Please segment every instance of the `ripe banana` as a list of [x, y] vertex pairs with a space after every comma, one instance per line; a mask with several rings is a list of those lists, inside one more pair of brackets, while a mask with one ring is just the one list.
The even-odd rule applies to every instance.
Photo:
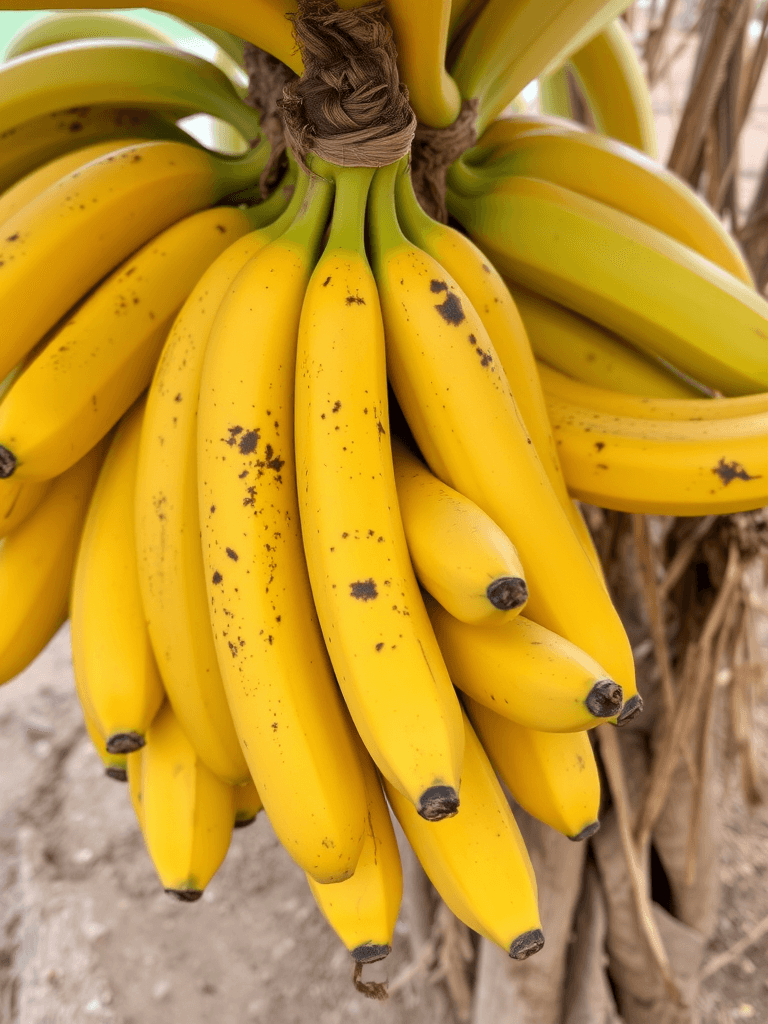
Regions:
[[[5, 375], [80, 298], [109, 271], [148, 240], [183, 217], [215, 204], [221, 197], [253, 181], [263, 164], [267, 149], [257, 149], [241, 160], [230, 160], [176, 142], [155, 142], [127, 147], [116, 154], [108, 154], [66, 176], [5, 222], [0, 243], [0, 318], [5, 324], [0, 375]], [[36, 294], [37, 302], [19, 305], [20, 296]]]
[[420, 584], [456, 618], [469, 623], [500, 623], [520, 612], [524, 606], [528, 595], [523, 568], [512, 543], [493, 521], [476, 505], [442, 482], [397, 438], [393, 438], [392, 447], [398, 500], [409, 553]]
[[103, 452], [101, 445], [52, 483], [37, 508], [0, 544], [0, 682], [5, 682], [17, 675], [37, 656], [66, 618], [74, 563], [89, 500], [98, 474]]
[[145, 624], [138, 583], [133, 506], [139, 443], [144, 404], [142, 399], [123, 420], [114, 434], [89, 508], [79, 548], [72, 587], [71, 610], [71, 633], [74, 668], [79, 691], [84, 694], [83, 706], [90, 709], [111, 753], [128, 753], [143, 745], [147, 729], [165, 697]]
[[[158, 362], [148, 396], [141, 441], [136, 493], [136, 530], [140, 587], [148, 629], [168, 698], [181, 725], [203, 762], [225, 781], [239, 784], [250, 777], [227, 704], [213, 642], [199, 532], [197, 481], [197, 411], [205, 347], [217, 309], [239, 271], [272, 237], [275, 227], [250, 231], [228, 246], [198, 281], [173, 325]], [[285, 200], [281, 190], [250, 215], [252, 223], [256, 214], [266, 222]]]
[[[504, 146], [477, 148], [471, 155], [472, 163], [458, 161], [452, 166], [449, 177], [451, 187], [465, 195], [482, 195], [499, 188], [504, 191], [504, 179], [514, 175], [543, 179], [603, 203], [660, 230], [720, 266], [751, 287], [752, 277], [738, 244], [709, 207], [687, 184], [660, 164], [634, 149], [591, 132], [545, 126], [520, 133]], [[479, 155], [490, 152], [491, 159], [479, 162]]]
[[599, 830], [600, 782], [594, 754], [587, 732], [555, 733], [532, 730], [498, 714], [465, 695], [467, 712], [486, 753], [499, 776], [517, 803], [528, 813], [573, 840], [585, 840]]
[[727, 272], [663, 233], [629, 216], [572, 191], [540, 180], [517, 177], [505, 180], [503, 192], [469, 202], [453, 194], [449, 207], [506, 277], [559, 302], [609, 328], [642, 349], [672, 362], [679, 370], [725, 394], [746, 394], [768, 388], [768, 366], [762, 341], [768, 334], [768, 305], [762, 297]]
[[538, 912], [536, 884], [529, 858], [511, 810], [479, 741], [465, 715], [465, 755], [462, 777], [462, 803], [460, 813], [453, 818], [437, 823], [425, 822], [395, 788], [385, 781], [387, 797], [409, 841], [428, 876], [444, 901], [457, 917], [481, 935], [505, 949], [513, 959], [523, 960], [539, 951], [545, 943]]
[[621, 21], [618, 17], [571, 56], [569, 65], [575, 73], [597, 129], [601, 133], [647, 153], [654, 160], [658, 160], [658, 142], [653, 109], [648, 84], [633, 44]]
[[254, 783], [251, 780], [233, 787], [235, 812], [234, 823], [235, 828], [246, 827], [254, 822], [258, 814], [263, 808], [263, 804]]
[[479, 97], [478, 134], [535, 78], [556, 69], [615, 18], [629, 5], [627, 0], [499, 0], [488, 0], [473, 24], [451, 70], [463, 97]]
[[480, 317], [497, 353], [510, 385], [518, 410], [549, 479], [574, 529], [598, 574], [602, 577], [602, 568], [587, 527], [567, 492], [559, 463], [533, 354], [526, 330], [515, 303], [504, 281], [482, 252], [463, 234], [434, 220], [423, 211], [415, 195], [410, 175], [405, 171], [398, 176], [396, 204], [401, 226], [408, 239], [435, 259], [454, 279]]
[[105, 139], [167, 139], [195, 144], [189, 135], [160, 114], [149, 110], [126, 109], [107, 106], [70, 108], [32, 118], [0, 134], [0, 191], [5, 190], [20, 178], [46, 163], [66, 153]]
[[150, 382], [159, 353], [178, 310], [210, 263], [253, 224], [248, 212], [224, 206], [205, 210], [175, 223], [142, 248], [96, 288], [54, 334], [50, 341], [19, 377], [0, 406], [0, 454], [7, 469], [15, 461], [14, 475], [24, 479], [45, 479], [60, 474], [104, 435]]
[[702, 421], [728, 419], [732, 420], [768, 413], [768, 392], [734, 398], [709, 397], [675, 398], [644, 397], [642, 390], [629, 395], [616, 389], [592, 386], [570, 378], [546, 365], [540, 363], [539, 368], [543, 389], [549, 400], [555, 399], [602, 412], [630, 418], [676, 421]]
[[433, 635], [410, 562], [398, 506], [390, 441], [383, 327], [375, 282], [364, 253], [365, 202], [373, 170], [353, 167], [336, 173], [336, 196], [330, 239], [307, 287], [301, 315], [296, 372], [296, 428], [297, 480], [305, 550], [315, 605], [336, 676], [358, 731], [381, 772], [431, 821], [457, 812], [463, 738], [459, 705]]
[[541, 76], [538, 81], [539, 97], [539, 106], [543, 112], [571, 120], [574, 116], [567, 69], [567, 65], [547, 75]]
[[525, 567], [529, 591], [527, 615], [599, 659], [629, 698], [636, 694], [632, 653], [623, 628], [602, 581], [577, 538], [520, 419], [507, 379], [501, 370], [492, 343], [475, 310], [441, 265], [408, 242], [397, 224], [393, 192], [393, 169], [385, 168], [376, 173], [369, 205], [374, 265], [384, 315], [389, 374], [395, 393], [427, 463], [439, 478], [475, 502], [498, 524], [515, 546]]
[[214, 320], [203, 366], [198, 413], [199, 513], [210, 615], [219, 664], [230, 709], [251, 775], [279, 839], [298, 864], [320, 882], [342, 881], [353, 873], [362, 846], [366, 814], [365, 792], [351, 728], [335, 682], [314, 611], [301, 538], [294, 465], [293, 410], [295, 352], [301, 303], [326, 223], [332, 190], [322, 179], [313, 178], [299, 216], [285, 234], [255, 255], [235, 279]]
[[584, 730], [599, 725], [620, 712], [622, 705], [622, 690], [596, 661], [573, 644], [523, 616], [492, 626], [465, 624], [454, 618], [433, 600], [428, 600], [429, 613], [453, 681], [460, 690], [497, 713], [531, 729], [561, 733]]
[[89, 737], [105, 768], [105, 775], [117, 781], [127, 782], [127, 759], [125, 754], [112, 754], [107, 751], [104, 738], [99, 729], [98, 725], [87, 708], [82, 707], [85, 727]]
[[510, 289], [524, 324], [534, 352], [539, 361], [539, 374], [543, 363], [578, 381], [636, 395], [651, 395], [672, 399], [688, 399], [701, 396], [702, 389], [666, 367], [663, 363], [637, 350], [615, 334], [567, 308], [521, 286], [511, 284]]
[[144, 747], [136, 751], [125, 755], [127, 776], [129, 787], [129, 797], [142, 833], [144, 832], [143, 815], [142, 770], [142, 764]]
[[[301, 58], [295, 46], [290, 23], [285, 16], [297, 10], [296, 0], [251, 0], [246, 4], [233, 0], [227, 4], [216, 0], [156, 0], [155, 9], [161, 10], [187, 21], [200, 21], [226, 31], [237, 37], [245, 39], [276, 57], [298, 74], [304, 69]], [[80, 3], [76, 9], [73, 4], [62, 9], [92, 10], [113, 9], [110, 0], [86, 0], [85, 8]], [[25, 0], [25, 9], [33, 10], [47, 9], [45, 0]], [[15, 10], [18, 4], [18, 0], [0, 0], [0, 10]]]
[[393, 935], [401, 901], [403, 884], [401, 864], [395, 835], [380, 781], [373, 763], [362, 743], [357, 743], [368, 802], [367, 826], [361, 854], [351, 879], [331, 885], [320, 885], [308, 875], [307, 879], [314, 898], [326, 919], [358, 963], [369, 963], [383, 959], [391, 952]]
[[548, 406], [568, 487], [578, 499], [621, 511], [683, 516], [723, 514], [759, 508], [768, 503], [768, 411], [731, 419], [681, 420], [636, 419], [576, 405], [548, 395]]
[[65, 153], [42, 165], [21, 178], [0, 195], [0, 226], [49, 187], [67, 175], [102, 155], [113, 153], [127, 146], [138, 145], [145, 141], [138, 137], [131, 138], [103, 140]]
[[461, 156], [463, 162], [474, 166], [503, 155], [508, 147], [514, 143], [520, 135], [545, 129], [549, 129], [558, 134], [574, 133], [579, 134], [590, 132], [587, 127], [562, 116], [527, 110], [498, 118], [491, 122], [478, 139], [475, 145]]
[[75, 39], [89, 39], [102, 37], [150, 41], [171, 47], [175, 45], [173, 38], [149, 23], [114, 13], [91, 13], [73, 12], [60, 12], [31, 21], [22, 27], [13, 37], [6, 48], [3, 58], [5, 62], [29, 52]]
[[233, 787], [219, 779], [201, 762], [174, 715], [167, 701], [156, 716], [147, 733], [147, 743], [141, 754], [141, 820], [146, 844], [154, 865], [166, 892], [184, 902], [196, 901], [223, 861], [230, 843], [235, 815], [235, 797]]

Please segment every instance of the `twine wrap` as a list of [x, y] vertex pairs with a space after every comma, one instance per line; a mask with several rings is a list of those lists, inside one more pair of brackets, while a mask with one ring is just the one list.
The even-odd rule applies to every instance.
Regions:
[[378, 167], [393, 163], [409, 152], [416, 128], [416, 119], [409, 105], [407, 89], [400, 83], [392, 32], [384, 14], [384, 0], [375, 0], [361, 8], [341, 12], [334, 0], [301, 0], [298, 13], [294, 17], [294, 31], [305, 65], [304, 75], [284, 88], [281, 108], [287, 142], [301, 164], [310, 152], [331, 163], [342, 166]]
[[246, 41], [244, 48], [244, 62], [249, 81], [246, 102], [259, 112], [261, 129], [269, 144], [271, 153], [269, 161], [262, 173], [259, 181], [262, 197], [266, 198], [279, 175], [286, 147], [285, 133], [279, 106], [285, 85], [297, 78], [294, 72], [274, 56]]
[[444, 128], [432, 128], [419, 123], [416, 130], [411, 156], [411, 172], [414, 188], [423, 208], [435, 219], [443, 223], [449, 222], [446, 203], [447, 177], [448, 167], [466, 151], [474, 146], [478, 138], [475, 126], [478, 101], [474, 98], [464, 101], [456, 121]]

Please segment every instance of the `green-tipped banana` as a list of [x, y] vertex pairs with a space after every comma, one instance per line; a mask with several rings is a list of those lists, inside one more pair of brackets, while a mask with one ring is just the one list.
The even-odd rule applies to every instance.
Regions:
[[143, 40], [173, 46], [174, 42], [170, 36], [150, 24], [114, 13], [99, 13], [80, 11], [69, 11], [56, 13], [28, 23], [12, 38], [4, 54], [4, 60], [7, 61], [27, 53], [65, 42], [98, 38]]

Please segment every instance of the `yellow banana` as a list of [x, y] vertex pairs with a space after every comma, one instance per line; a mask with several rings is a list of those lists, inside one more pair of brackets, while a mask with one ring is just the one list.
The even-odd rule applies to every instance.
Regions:
[[234, 827], [239, 828], [247, 826], [254, 822], [258, 814], [263, 808], [263, 804], [254, 784], [250, 781], [234, 786], [234, 802], [235, 810]]
[[665, 366], [662, 362], [639, 351], [618, 336], [585, 317], [526, 288], [511, 283], [510, 288], [537, 359], [576, 380], [637, 395], [647, 394], [665, 398], [688, 399], [702, 395], [702, 389]]
[[617, 388], [607, 389], [572, 379], [544, 364], [538, 365], [544, 391], [549, 401], [560, 399], [571, 404], [585, 407], [602, 412], [630, 418], [676, 421], [702, 421], [726, 419], [733, 420], [768, 413], [768, 392], [734, 398], [690, 397], [679, 398], [645, 397], [643, 391], [624, 393]]
[[352, 875], [362, 846], [366, 813], [365, 792], [351, 728], [337, 688], [314, 611], [301, 538], [294, 463], [293, 408], [295, 354], [301, 303], [327, 218], [331, 190], [321, 179], [312, 179], [301, 213], [285, 234], [255, 255], [235, 279], [215, 318], [205, 354], [198, 412], [199, 513], [210, 615], [219, 664], [230, 710], [251, 774], [278, 837], [298, 864], [320, 882], [340, 881]]
[[14, 461], [13, 474], [24, 479], [45, 479], [60, 474], [103, 436], [150, 382], [159, 353], [178, 310], [210, 263], [252, 225], [250, 214], [237, 208], [223, 207], [201, 211], [171, 226], [142, 248], [96, 288], [54, 334], [49, 342], [18, 378], [0, 406], [0, 455], [7, 472]]
[[585, 840], [599, 830], [600, 782], [595, 758], [588, 734], [584, 731], [563, 734], [532, 730], [498, 714], [470, 698], [464, 697], [467, 711], [485, 751], [502, 781], [518, 804], [531, 815], [573, 840]]
[[97, 477], [103, 453], [100, 446], [52, 483], [37, 507], [0, 545], [0, 682], [5, 682], [17, 675], [37, 656], [66, 618], [74, 563], [90, 497]]
[[395, 219], [392, 169], [379, 170], [372, 186], [371, 231], [375, 270], [384, 317], [389, 373], [395, 393], [427, 463], [439, 478], [478, 504], [503, 530], [515, 546], [525, 567], [529, 593], [526, 615], [579, 646], [606, 667], [628, 699], [636, 694], [632, 653], [624, 629], [602, 581], [577, 538], [520, 419], [510, 388], [487, 332], [468, 300], [442, 266], [406, 241]]
[[596, 661], [573, 644], [521, 615], [498, 626], [469, 625], [454, 618], [433, 600], [427, 600], [430, 616], [452, 678], [458, 688], [480, 703], [530, 729], [560, 733], [584, 730], [601, 724], [622, 710], [622, 690]]
[[235, 799], [233, 787], [219, 779], [201, 762], [174, 715], [167, 701], [156, 716], [147, 733], [147, 743], [141, 754], [140, 806], [143, 831], [149, 853], [166, 892], [185, 903], [197, 900], [223, 861], [230, 843], [235, 815]]
[[758, 509], [768, 504], [768, 411], [731, 419], [679, 420], [640, 419], [599, 411], [553, 397], [547, 401], [566, 479], [571, 492], [582, 501], [622, 511], [682, 516], [721, 514]]
[[67, 152], [30, 172], [7, 189], [0, 197], [0, 225], [34, 199], [46, 189], [66, 175], [103, 155], [115, 152], [127, 146], [141, 144], [142, 138], [125, 138], [104, 140]]
[[538, 81], [539, 95], [539, 106], [543, 112], [567, 119], [573, 119], [573, 112], [567, 68], [563, 66], [550, 74], [541, 76]]
[[72, 588], [71, 611], [71, 630], [74, 667], [79, 689], [85, 696], [83, 704], [90, 708], [111, 753], [128, 753], [143, 745], [145, 734], [165, 695], [149, 641], [139, 590], [134, 527], [134, 496], [139, 443], [144, 405], [143, 399], [127, 414], [114, 435], [90, 505], [77, 558]]
[[567, 492], [559, 463], [533, 354], [525, 326], [509, 290], [491, 262], [465, 235], [432, 219], [422, 210], [414, 193], [410, 175], [406, 172], [398, 175], [396, 205], [402, 228], [409, 240], [433, 257], [454, 279], [480, 317], [507, 376], [518, 410], [549, 479], [573, 527], [598, 574], [602, 577], [600, 561], [585, 523]]
[[144, 109], [125, 109], [114, 106], [77, 107], [45, 114], [27, 120], [15, 127], [0, 133], [0, 190], [6, 189], [25, 175], [46, 163], [66, 153], [105, 139], [169, 139], [193, 143], [192, 137], [159, 113]]
[[173, 38], [149, 23], [114, 13], [87, 13], [80, 11], [60, 12], [36, 19], [23, 26], [13, 37], [6, 47], [3, 60], [8, 61], [29, 52], [75, 39], [89, 39], [102, 37], [150, 41], [168, 46], [174, 46]]
[[449, 36], [451, 41], [465, 29], [485, 4], [485, 0], [452, 0], [450, 11]]
[[517, 96], [530, 81], [561, 66], [571, 54], [582, 47], [628, 6], [628, 0], [488, 0], [473, 24], [451, 69], [463, 97], [479, 97], [478, 128], [479, 133]]
[[31, 513], [37, 508], [48, 489], [49, 481], [34, 481], [15, 479], [0, 480], [0, 538], [6, 537], [28, 518]]
[[143, 819], [142, 767], [144, 747], [136, 751], [125, 755], [127, 776], [129, 787], [129, 797], [138, 823], [143, 834], [144, 830]]
[[[206, 765], [225, 781], [239, 784], [250, 777], [227, 704], [213, 642], [199, 532], [197, 481], [197, 412], [203, 361], [210, 329], [219, 306], [240, 269], [270, 240], [275, 227], [248, 232], [228, 246], [198, 281], [171, 329], [159, 360], [148, 395], [141, 440], [136, 493], [136, 529], [139, 575], [143, 606], [151, 641], [169, 700], [184, 731]], [[265, 223], [285, 199], [279, 192], [251, 215], [252, 221], [258, 213]]]
[[367, 824], [362, 851], [352, 878], [330, 885], [320, 885], [308, 875], [307, 879], [313, 895], [322, 913], [357, 962], [368, 963], [383, 959], [391, 952], [393, 936], [402, 896], [402, 871], [397, 844], [389, 812], [376, 769], [361, 743], [357, 743], [365, 784], [368, 806]]
[[364, 252], [365, 209], [372, 168], [354, 168], [336, 172], [336, 198], [329, 242], [309, 282], [301, 314], [296, 372], [296, 430], [297, 478], [305, 551], [316, 608], [336, 676], [358, 731], [380, 771], [426, 816], [435, 820], [457, 811], [463, 738], [459, 704], [437, 647], [408, 555], [399, 508], [392, 463], [383, 330], [376, 285]]
[[[246, 39], [275, 56], [299, 75], [303, 69], [301, 58], [295, 46], [290, 23], [285, 15], [296, 12], [297, 7], [296, 0], [251, 0], [246, 4], [236, 0], [223, 3], [219, 0], [157, 0], [155, 10], [161, 10], [187, 21], [200, 21], [226, 31], [237, 37]], [[62, 9], [91, 10], [113, 9], [110, 0], [86, 0], [85, 8], [80, 3], [76, 9], [73, 5]], [[32, 10], [47, 9], [45, 0], [25, 0], [25, 9]], [[18, 0], [0, 0], [0, 10], [15, 10], [18, 5]]]
[[485, 161], [503, 156], [509, 146], [513, 145], [521, 135], [549, 129], [558, 134], [573, 133], [586, 133], [590, 130], [584, 125], [564, 117], [546, 112], [525, 111], [513, 113], [493, 120], [480, 135], [476, 144], [462, 155], [462, 162], [473, 166], [483, 164]]
[[544, 943], [538, 911], [536, 885], [529, 858], [510, 808], [479, 741], [464, 715], [466, 753], [462, 778], [462, 803], [460, 813], [451, 819], [436, 823], [425, 822], [395, 788], [385, 781], [387, 797], [408, 839], [424, 869], [443, 900], [458, 918], [478, 933], [501, 946], [514, 959], [522, 960], [539, 951]]
[[117, 781], [127, 781], [127, 763], [125, 754], [112, 754], [107, 751], [105, 740], [99, 729], [98, 725], [87, 709], [83, 707], [84, 722], [90, 739], [105, 767], [105, 775]]
[[569, 64], [575, 73], [598, 131], [645, 152], [653, 159], [658, 159], [658, 142], [653, 109], [648, 84], [633, 44], [621, 21], [617, 18], [572, 55]]
[[768, 302], [730, 274], [677, 241], [638, 220], [570, 190], [539, 180], [515, 176], [505, 180], [503, 192], [469, 202], [454, 195], [450, 203], [454, 213], [507, 277], [598, 322], [644, 350], [667, 360], [689, 376], [727, 394], [746, 394], [768, 388], [768, 366], [762, 341], [768, 336]]
[[752, 277], [739, 246], [716, 215], [688, 185], [660, 164], [634, 149], [594, 133], [546, 126], [521, 133], [505, 146], [478, 148], [474, 154], [491, 153], [493, 159], [486, 163], [477, 163], [473, 154], [471, 167], [459, 161], [451, 167], [450, 187], [467, 194], [482, 195], [499, 187], [504, 191], [504, 178], [515, 175], [543, 179], [598, 201], [641, 221], [681, 242], [751, 286]]
[[[205, 208], [256, 178], [266, 150], [257, 150], [242, 160], [228, 160], [179, 143], [157, 142], [124, 148], [117, 154], [109, 154], [66, 176], [4, 223], [0, 247], [0, 316], [5, 324], [0, 375], [4, 375], [94, 284], [146, 241], [185, 216]], [[36, 302], [20, 303], [20, 296], [36, 294]]]
[[442, 482], [397, 438], [393, 438], [392, 445], [397, 495], [410, 556], [421, 585], [455, 617], [470, 623], [500, 623], [520, 612], [524, 606], [528, 595], [523, 568], [513, 545], [493, 521], [476, 505]]

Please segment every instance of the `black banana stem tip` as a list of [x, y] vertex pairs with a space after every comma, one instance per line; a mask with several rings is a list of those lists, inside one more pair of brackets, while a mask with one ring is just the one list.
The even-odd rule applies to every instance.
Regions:
[[243, 828], [248, 826], [252, 824], [256, 819], [257, 815], [253, 815], [246, 818], [247, 817], [236, 818], [234, 822], [234, 828]]
[[487, 586], [486, 594], [491, 604], [496, 608], [503, 611], [519, 608], [527, 602], [528, 596], [528, 590], [525, 580], [515, 577], [500, 577]]
[[145, 737], [134, 731], [122, 733], [114, 733], [106, 740], [106, 748], [108, 753], [113, 754], [125, 754], [132, 753], [142, 748], [145, 744]]
[[594, 717], [609, 718], [617, 714], [622, 706], [623, 692], [620, 686], [609, 678], [595, 683], [591, 689], [584, 702], [588, 710]]
[[105, 768], [105, 775], [110, 778], [120, 782], [127, 782], [127, 769], [117, 766], [112, 765]]
[[596, 834], [600, 828], [600, 822], [596, 820], [588, 825], [577, 834], [572, 836], [568, 836], [569, 839], [574, 842], [586, 840]]
[[14, 472], [17, 466], [17, 460], [14, 454], [4, 446], [0, 445], [0, 479], [4, 479], [10, 477]]
[[352, 956], [357, 963], [372, 963], [384, 959], [391, 951], [391, 946], [384, 944], [365, 943], [358, 946], [350, 951]]
[[519, 936], [512, 942], [509, 948], [509, 956], [514, 959], [519, 960], [524, 960], [536, 953], [544, 946], [544, 933], [539, 929], [535, 929]]
[[642, 698], [638, 693], [626, 702], [622, 710], [617, 719], [616, 725], [620, 727], [625, 725], [639, 715], [642, 711], [644, 706]]
[[459, 808], [459, 797], [453, 787], [442, 785], [437, 785], [429, 788], [420, 797], [417, 809], [420, 816], [429, 821], [438, 821], [455, 815]]
[[203, 890], [185, 889], [178, 889], [166, 888], [165, 892], [180, 901], [185, 902], [195, 902], [200, 899], [203, 894]]

